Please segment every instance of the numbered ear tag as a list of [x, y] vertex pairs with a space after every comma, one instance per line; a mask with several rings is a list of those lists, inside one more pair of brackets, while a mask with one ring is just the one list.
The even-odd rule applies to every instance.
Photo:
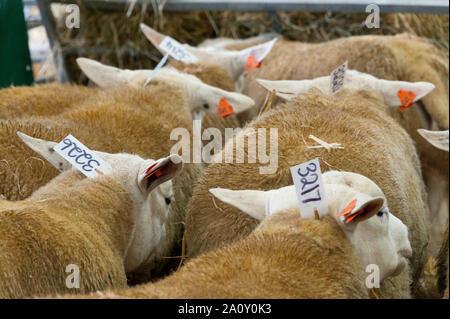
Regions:
[[219, 102], [218, 113], [220, 116], [225, 118], [226, 117], [232, 114], [234, 114], [234, 109], [231, 104], [229, 104], [227, 100], [225, 98], [221, 98]]
[[332, 72], [330, 76], [330, 81], [331, 81], [330, 85], [331, 93], [333, 94], [340, 90], [343, 86], [344, 84], [345, 76], [347, 69], [348, 61], [346, 61], [346, 62], [334, 70]]
[[398, 92], [398, 96], [400, 99], [402, 105], [400, 106], [400, 110], [402, 110], [402, 111], [414, 104], [414, 100], [416, 96], [416, 93], [412, 91], [403, 90], [399, 90]]
[[177, 60], [187, 63], [194, 63], [198, 61], [197, 57], [192, 54], [185, 49], [184, 48], [181, 43], [170, 37], [166, 36], [162, 42], [160, 43], [159, 48], [168, 53], [172, 57]]
[[249, 71], [255, 68], [260, 68], [262, 63], [263, 62], [259, 62], [254, 56], [250, 55], [249, 55], [246, 62], [245, 69], [247, 71]]
[[312, 160], [290, 168], [300, 209], [301, 218], [317, 218], [317, 212], [320, 218], [328, 213], [328, 204], [325, 196], [325, 192], [320, 165], [318, 158]]
[[55, 151], [86, 176], [91, 178], [110, 173], [112, 171], [112, 167], [100, 157], [96, 155], [89, 149], [74, 137], [71, 135], [69, 135], [53, 148]]

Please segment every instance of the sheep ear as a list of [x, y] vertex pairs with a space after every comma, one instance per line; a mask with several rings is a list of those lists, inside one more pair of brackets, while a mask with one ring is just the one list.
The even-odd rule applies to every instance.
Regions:
[[268, 192], [255, 190], [232, 190], [221, 188], [213, 188], [208, 190], [217, 198], [223, 202], [235, 207], [252, 217], [259, 220], [263, 220], [268, 214], [268, 203], [269, 197]]
[[230, 114], [237, 114], [252, 108], [255, 104], [254, 100], [246, 95], [234, 92], [230, 92], [219, 89], [217, 89], [217, 96], [220, 98], [215, 102], [216, 106], [209, 110], [209, 111], [220, 115], [225, 117]]
[[83, 72], [88, 78], [99, 86], [103, 88], [110, 88], [117, 85], [124, 85], [122, 84], [131, 85], [138, 85], [138, 83], [142, 82], [142, 86], [148, 76], [151, 74], [152, 70], [124, 70], [114, 67], [106, 65], [94, 60], [86, 58], [77, 58], [76, 61], [80, 68]]
[[138, 183], [139, 187], [144, 194], [149, 192], [161, 184], [173, 178], [178, 175], [181, 171], [183, 167], [183, 162], [181, 157], [175, 154], [173, 154], [165, 158], [162, 158], [158, 160], [151, 163], [152, 164], [147, 163], [141, 168], [138, 174]]
[[182, 54], [184, 62], [197, 62], [198, 58], [196, 54], [197, 49], [186, 44], [179, 43], [178, 41], [156, 31], [150, 27], [142, 23], [140, 25], [141, 30], [149, 41], [164, 55], [168, 53], [163, 47], [164, 40], [170, 40], [172, 43], [181, 47], [187, 51]]
[[68, 170], [72, 167], [70, 163], [62, 157], [53, 149], [58, 143], [31, 137], [23, 133], [18, 131], [17, 134], [22, 141], [29, 147], [34, 151], [40, 155], [61, 172]]
[[[166, 36], [162, 34], [157, 32], [157, 31], [150, 27], [145, 24], [141, 23], [140, 26], [141, 31], [143, 32], [146, 37], [154, 46], [160, 50], [160, 45], [163, 41]], [[165, 52], [161, 52], [165, 55]]]
[[261, 63], [271, 51], [274, 45], [277, 40], [277, 38], [275, 38], [271, 40], [261, 44], [250, 47], [240, 51], [240, 55], [247, 59], [248, 56], [253, 56], [257, 61]]
[[423, 129], [418, 129], [417, 132], [431, 144], [435, 147], [437, 148], [448, 152], [449, 150], [449, 130], [443, 131], [431, 131]]
[[339, 213], [336, 217], [340, 217], [342, 223], [346, 225], [352, 223], [350, 224], [354, 224], [368, 219], [375, 215], [379, 211], [381, 210], [384, 204], [384, 199], [381, 197], [370, 197], [364, 194], [358, 194], [354, 200], [347, 204]]
[[382, 96], [384, 100], [387, 105], [392, 107], [396, 107], [404, 105], [404, 102], [402, 102], [402, 96], [409, 94], [413, 94], [412, 103], [414, 103], [418, 101], [434, 90], [435, 86], [431, 83], [427, 82], [410, 82], [396, 81], [378, 80], [378, 84], [374, 87], [379, 89]]

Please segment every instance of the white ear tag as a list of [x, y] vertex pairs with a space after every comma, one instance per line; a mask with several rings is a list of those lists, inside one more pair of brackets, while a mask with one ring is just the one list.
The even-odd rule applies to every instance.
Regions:
[[345, 76], [347, 69], [348, 61], [346, 61], [346, 62], [334, 70], [332, 72], [330, 76], [330, 89], [332, 94], [336, 93], [338, 91], [342, 88], [344, 84]]
[[295, 166], [290, 168], [294, 184], [301, 215], [302, 218], [320, 218], [328, 213], [328, 204], [325, 195], [325, 190], [318, 158], [312, 160]]
[[158, 64], [154, 69], [144, 84], [144, 86], [145, 88], [155, 75], [161, 68], [166, 62], [168, 58], [169, 54], [166, 54], [161, 60]]
[[160, 42], [159, 48], [170, 54], [170, 56], [177, 60], [184, 62], [196, 62], [199, 60], [195, 56], [183, 48], [182, 44], [178, 42], [174, 39], [168, 36], [167, 35], [161, 43]]
[[112, 171], [112, 167], [102, 159], [96, 155], [84, 145], [74, 137], [72, 135], [68, 135], [68, 136], [55, 146], [54, 150], [65, 159], [72, 164], [72, 166], [76, 168], [85, 175], [90, 178], [97, 177], [97, 176], [110, 173]]

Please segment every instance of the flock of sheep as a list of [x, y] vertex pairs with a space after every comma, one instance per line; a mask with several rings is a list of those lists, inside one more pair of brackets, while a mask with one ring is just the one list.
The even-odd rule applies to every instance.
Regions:
[[[101, 88], [54, 84], [7, 88], [0, 91], [0, 298], [56, 297], [69, 298], [385, 298], [442, 297], [447, 286], [448, 232], [448, 142], [449, 108], [448, 58], [427, 41], [407, 33], [394, 36], [357, 36], [316, 44], [288, 41], [267, 35], [241, 40], [223, 39], [209, 40], [195, 48], [183, 43], [181, 52], [194, 60], [188, 62], [172, 60], [159, 70], [123, 70], [81, 57], [77, 61], [83, 72]], [[319, 218], [301, 218], [290, 168], [318, 157], [328, 204], [328, 214]], [[193, 135], [195, 119], [201, 119], [202, 129], [215, 128], [225, 137], [227, 129], [232, 128], [236, 134], [220, 143], [221, 150], [210, 163], [184, 161], [171, 150], [176, 141], [170, 138], [174, 129], [183, 128]], [[112, 172], [87, 179], [54, 149], [70, 133], [110, 165]], [[263, 175], [247, 149], [243, 149], [248, 162], [238, 163], [239, 141], [254, 138], [263, 144], [277, 143], [277, 170]], [[437, 287], [424, 286], [424, 266], [429, 259], [436, 260]], [[347, 61], [348, 69], [338, 91], [330, 92], [331, 72]], [[143, 34], [165, 54], [162, 44], [169, 38], [142, 24]], [[76, 288], [67, 284], [69, 264], [79, 268], [79, 284]], [[369, 265], [378, 266], [380, 285], [368, 286]], [[260, 136], [260, 128], [278, 128], [277, 135]], [[231, 108], [233, 115], [219, 116], [223, 103]], [[413, 92], [414, 96], [406, 104], [398, 92]], [[232, 155], [230, 162], [225, 159], [227, 152]]]

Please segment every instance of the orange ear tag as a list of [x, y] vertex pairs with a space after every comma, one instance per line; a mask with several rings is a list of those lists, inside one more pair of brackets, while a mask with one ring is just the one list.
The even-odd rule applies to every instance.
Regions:
[[414, 98], [416, 97], [416, 93], [412, 91], [400, 90], [398, 92], [398, 96], [400, 99], [402, 106], [400, 106], [400, 110], [402, 110], [402, 111], [414, 104]]
[[229, 104], [227, 100], [225, 98], [221, 98], [219, 104], [218, 113], [220, 116], [225, 118], [226, 117], [230, 115], [235, 113], [233, 108], [231, 104]]
[[348, 217], [347, 216], [346, 223], [347, 224], [351, 222], [351, 221], [362, 213], [364, 212], [362, 211], [358, 211], [352, 215]]
[[245, 69], [247, 71], [249, 71], [255, 68], [260, 68], [260, 67], [262, 63], [263, 62], [259, 62], [254, 56], [250, 55], [249, 55], [246, 62]]
[[356, 204], [357, 200], [355, 199], [348, 205], [337, 215], [338, 217], [345, 216], [349, 215], [353, 210], [356, 206]]

